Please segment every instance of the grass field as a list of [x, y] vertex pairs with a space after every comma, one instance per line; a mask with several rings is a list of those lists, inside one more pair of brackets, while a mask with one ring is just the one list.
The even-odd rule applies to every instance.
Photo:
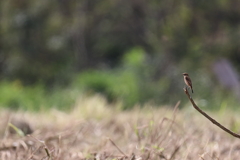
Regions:
[[[3, 110], [0, 112], [1, 120], [0, 124], [1, 132], [0, 160], [37, 160], [41, 159], [64, 160], [77, 160], [81, 159], [102, 160], [107, 159], [111, 160], [115, 159], [142, 160], [213, 160], [236, 160], [240, 159], [240, 140], [232, 137], [215, 126], [194, 110], [190, 105], [181, 110], [173, 106], [164, 106], [157, 108], [147, 104], [141, 109], [137, 107], [129, 111], [122, 111], [118, 110], [118, 105], [114, 106], [109, 105], [102, 96], [97, 95], [92, 97], [79, 97], [79, 98], [73, 110], [67, 113], [52, 109], [50, 111], [38, 113], [24, 112], [14, 112]], [[228, 128], [236, 132], [239, 132], [240, 117], [236, 112], [226, 111], [217, 112], [209, 114]], [[20, 121], [24, 121], [30, 125], [34, 132], [29, 136], [22, 136], [19, 134], [9, 134], [9, 127], [8, 123], [13, 119]]]

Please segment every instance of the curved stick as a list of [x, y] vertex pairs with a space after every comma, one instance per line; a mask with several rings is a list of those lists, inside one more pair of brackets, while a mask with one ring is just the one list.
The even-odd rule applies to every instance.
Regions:
[[233, 132], [222, 125], [207, 114], [198, 107], [193, 100], [189, 94], [188, 90], [185, 88], [184, 89], [184, 90], [189, 99], [192, 104], [193, 107], [205, 117], [209, 120], [214, 124], [216, 125], [223, 130], [233, 136], [237, 138], [240, 138], [240, 135], [236, 133]]

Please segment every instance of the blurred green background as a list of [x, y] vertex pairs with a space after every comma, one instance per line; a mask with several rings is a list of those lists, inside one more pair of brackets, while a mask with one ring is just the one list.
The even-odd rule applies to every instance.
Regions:
[[105, 96], [109, 103], [122, 102], [122, 109], [130, 109], [136, 104], [141, 105], [145, 103], [149, 103], [160, 106], [167, 105], [173, 105], [180, 100], [183, 106], [188, 102], [183, 90], [184, 85], [182, 72], [188, 72], [193, 82], [194, 92], [193, 97], [198, 101], [200, 106], [212, 109], [228, 107], [238, 108], [240, 95], [239, 91], [240, 49], [239, 45], [240, 37], [240, 1], [216, 0], [209, 1], [203, 0], [180, 0], [176, 1], [170, 0], [103, 0], [52, 0], [9, 0], [0, 2], [0, 106], [15, 109], [26, 109], [36, 111], [53, 107], [66, 110], [72, 107], [80, 94], [92, 95], [97, 93]]

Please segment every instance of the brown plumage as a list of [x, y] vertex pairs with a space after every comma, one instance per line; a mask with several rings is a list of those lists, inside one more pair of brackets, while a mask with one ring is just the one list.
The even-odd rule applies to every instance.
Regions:
[[184, 81], [187, 86], [191, 88], [193, 94], [193, 89], [191, 80], [188, 74], [187, 73], [183, 73], [184, 79]]

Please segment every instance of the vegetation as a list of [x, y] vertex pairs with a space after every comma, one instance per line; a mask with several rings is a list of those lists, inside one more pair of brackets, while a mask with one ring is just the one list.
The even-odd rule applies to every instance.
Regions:
[[15, 81], [13, 82], [1, 82], [0, 85], [0, 106], [2, 107], [6, 107], [15, 110], [21, 109], [22, 110], [28, 110], [35, 111], [46, 110], [51, 107], [57, 108], [63, 110], [69, 110], [73, 105], [75, 102], [78, 94], [76, 93], [72, 90], [71, 91], [66, 89], [59, 89], [57, 88], [50, 91], [47, 91], [43, 85], [25, 86], [23, 86], [19, 81]]
[[[2, 160], [27, 159], [53, 159], [66, 160], [64, 159], [74, 160], [78, 159], [91, 160], [97, 159], [102, 160], [111, 160], [116, 159], [137, 160], [144, 159], [148, 160], [177, 159], [186, 159], [190, 160], [203, 159], [230, 159], [237, 160], [239, 157], [239, 141], [231, 137], [211, 123], [205, 119], [189, 106], [182, 110], [177, 109], [173, 110], [173, 106], [167, 107], [160, 106], [156, 107], [150, 105], [146, 105], [140, 110], [137, 106], [132, 110], [123, 112], [116, 110], [117, 106], [113, 107], [109, 106], [104, 98], [98, 95], [89, 97], [81, 97], [71, 112], [67, 114], [53, 109], [47, 112], [31, 113], [33, 112], [12, 112], [1, 110], [0, 116], [4, 121], [0, 125], [0, 140], [1, 138], [0, 155]], [[218, 112], [207, 112], [230, 129], [239, 132], [239, 124], [240, 118], [238, 113], [225, 109], [223, 115]], [[30, 125], [33, 131], [32, 135], [23, 137], [17, 134], [9, 134], [7, 128], [7, 122], [10, 118], [14, 118], [21, 122], [24, 121]]]
[[[0, 1], [1, 34], [0, 45], [0, 68], [1, 86], [5, 85], [5, 92], [11, 92], [13, 97], [7, 94], [5, 99], [0, 100], [0, 104], [7, 107], [11, 107], [36, 106], [58, 106], [75, 103], [71, 100], [61, 101], [65, 98], [57, 99], [55, 95], [62, 98], [66, 90], [76, 88], [81, 92], [89, 89], [93, 92], [102, 93], [108, 98], [109, 102], [123, 101], [123, 109], [130, 108], [137, 104], [149, 103], [164, 104], [172, 104], [182, 98], [180, 95], [183, 85], [181, 78], [181, 72], [188, 72], [192, 78], [196, 92], [204, 96], [204, 100], [211, 104], [213, 108], [223, 102], [234, 104], [240, 102], [225, 88], [220, 86], [213, 75], [211, 66], [217, 59], [222, 57], [231, 60], [235, 68], [239, 70], [239, 48], [238, 40], [240, 13], [237, 1], [229, 1], [225, 0], [208, 2], [196, 0], [164, 1], [154, 0], [150, 2], [142, 0], [138, 1], [114, 1], [110, 0], [100, 1], [95, 0], [89, 1], [85, 0], [79, 1], [67, 0], [69, 1], [25, 0], [20, 2], [12, 1]], [[24, 102], [17, 96], [22, 90], [23, 94], [30, 94], [34, 102]], [[20, 92], [14, 85], [16, 81], [22, 87]], [[42, 97], [41, 103], [36, 97]], [[37, 100], [41, 104], [36, 104]]]
[[208, 1], [198, 0], [180, 0], [176, 1], [166, 0], [101, 0], [64, 0], [58, 1], [38, 0], [0, 1], [0, 119], [0, 156], [0, 160], [23, 159], [47, 159], [52, 160], [73, 159], [93, 160], [118, 159], [141, 160], [166, 159], [170, 160], [179, 159], [239, 159], [239, 142], [206, 121], [191, 109], [183, 90], [184, 85], [182, 73], [187, 71], [192, 79], [194, 91], [191, 95], [198, 106], [219, 122], [235, 133], [239, 132], [239, 117], [236, 111], [239, 104], [240, 88], [238, 74], [240, 69], [239, 30], [240, 15], [239, 2], [235, 0]]

